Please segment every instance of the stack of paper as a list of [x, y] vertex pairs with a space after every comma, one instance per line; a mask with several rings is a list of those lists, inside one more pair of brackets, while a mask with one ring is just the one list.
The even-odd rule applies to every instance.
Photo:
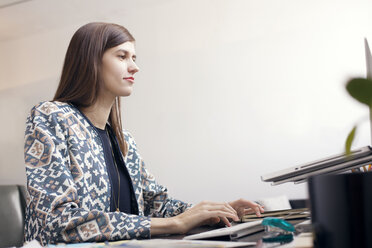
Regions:
[[293, 219], [305, 218], [310, 217], [310, 212], [308, 208], [300, 208], [298, 209], [292, 209], [273, 211], [266, 211], [260, 215], [263, 217], [258, 217], [254, 214], [249, 214], [245, 215], [242, 219], [242, 222], [246, 222], [255, 221], [259, 219], [261, 219], [265, 217], [276, 217], [286, 219], [286, 220]]
[[280, 195], [278, 196], [260, 199], [257, 201], [260, 205], [264, 207], [265, 211], [276, 211], [280, 210], [291, 209], [291, 206], [288, 197], [285, 195]]

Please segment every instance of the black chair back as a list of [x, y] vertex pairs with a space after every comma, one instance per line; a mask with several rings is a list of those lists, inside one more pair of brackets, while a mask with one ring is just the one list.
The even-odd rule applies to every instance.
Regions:
[[18, 185], [0, 185], [0, 247], [10, 247], [15, 246], [19, 247], [23, 245], [24, 235], [24, 222], [26, 201], [25, 200], [25, 187]]

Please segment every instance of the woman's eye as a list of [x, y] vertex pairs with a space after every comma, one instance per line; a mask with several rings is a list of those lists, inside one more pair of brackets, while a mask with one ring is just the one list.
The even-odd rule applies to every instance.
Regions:
[[125, 59], [125, 55], [119, 55], [119, 58], [124, 60]]

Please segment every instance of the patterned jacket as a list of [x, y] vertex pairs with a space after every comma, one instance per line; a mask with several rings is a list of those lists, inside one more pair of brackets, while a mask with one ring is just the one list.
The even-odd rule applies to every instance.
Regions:
[[132, 215], [121, 212], [110, 212], [111, 187], [106, 169], [102, 143], [96, 130], [86, 117], [76, 108], [68, 103], [54, 102], [43, 102], [32, 108], [26, 124], [24, 153], [26, 166], [28, 197], [27, 202], [25, 225], [25, 241], [36, 239], [43, 245], [50, 243], [67, 242], [100, 241], [139, 238], [150, 238], [151, 217], [171, 217], [183, 212], [192, 205], [168, 197], [166, 188], [158, 184], [146, 168], [144, 163], [137, 151], [135, 142], [130, 134], [124, 131], [125, 139], [128, 145], [128, 152], [124, 157], [125, 164], [129, 172], [138, 206], [139, 215]]

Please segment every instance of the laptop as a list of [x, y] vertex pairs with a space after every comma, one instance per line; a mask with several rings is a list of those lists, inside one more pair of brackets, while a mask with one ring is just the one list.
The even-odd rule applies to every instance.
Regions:
[[367, 68], [366, 69], [367, 73], [367, 77], [368, 79], [372, 79], [372, 58], [370, 49], [368, 43], [367, 39], [366, 38], [364, 39], [365, 43], [365, 48], [366, 60], [366, 64]]
[[[367, 146], [352, 151], [351, 156], [346, 156], [345, 153], [329, 157], [301, 165], [295, 166], [287, 169], [281, 170], [261, 176], [261, 180], [265, 182], [272, 182], [272, 185], [276, 185], [288, 182], [301, 183], [307, 181], [307, 178], [311, 176], [328, 173], [340, 173], [356, 168], [363, 166], [372, 162], [372, 146]], [[367, 78], [372, 79], [372, 57], [370, 49], [368, 43], [367, 39], [364, 39], [366, 59], [367, 73]]]

